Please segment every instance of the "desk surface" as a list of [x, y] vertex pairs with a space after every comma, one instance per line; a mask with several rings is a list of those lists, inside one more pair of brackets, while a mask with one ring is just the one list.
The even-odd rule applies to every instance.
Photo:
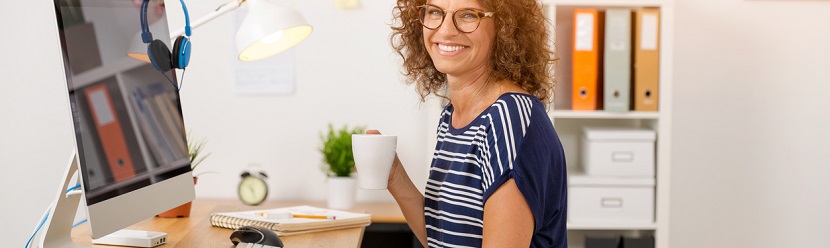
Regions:
[[[269, 201], [259, 206], [245, 206], [235, 199], [196, 199], [193, 203], [190, 218], [151, 218], [136, 224], [127, 229], [158, 231], [169, 233], [167, 243], [158, 248], [180, 247], [232, 247], [229, 237], [233, 230], [211, 226], [209, 218], [211, 213], [263, 209], [302, 205], [307, 205], [319, 207], [326, 207], [324, 202], [294, 201]], [[360, 227], [330, 231], [280, 237], [287, 247], [359, 247], [362, 239], [364, 228]], [[379, 203], [357, 203], [354, 209], [348, 211], [371, 213], [373, 223], [405, 223], [405, 219], [396, 203], [392, 202], [383, 202]], [[78, 245], [91, 246], [91, 240], [87, 223], [72, 230], [73, 239]], [[112, 247], [112, 246], [96, 246], [94, 247]]]

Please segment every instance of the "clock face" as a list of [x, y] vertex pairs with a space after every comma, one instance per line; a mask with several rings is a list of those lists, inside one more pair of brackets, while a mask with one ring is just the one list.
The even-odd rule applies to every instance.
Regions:
[[261, 178], [253, 176], [244, 176], [242, 180], [239, 185], [238, 192], [239, 197], [242, 202], [249, 205], [258, 205], [263, 202], [267, 197], [268, 192], [268, 188], [266, 182]]

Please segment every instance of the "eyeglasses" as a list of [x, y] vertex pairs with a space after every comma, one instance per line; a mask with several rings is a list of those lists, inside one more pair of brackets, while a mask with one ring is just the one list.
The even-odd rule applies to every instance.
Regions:
[[463, 33], [470, 33], [475, 31], [479, 27], [481, 19], [485, 17], [492, 17], [495, 12], [484, 12], [480, 10], [469, 8], [464, 8], [453, 11], [449, 10], [445, 10], [437, 6], [429, 4], [418, 6], [420, 10], [419, 20], [425, 28], [432, 30], [439, 28], [442, 24], [448, 12], [452, 13], [453, 22], [457, 30]]

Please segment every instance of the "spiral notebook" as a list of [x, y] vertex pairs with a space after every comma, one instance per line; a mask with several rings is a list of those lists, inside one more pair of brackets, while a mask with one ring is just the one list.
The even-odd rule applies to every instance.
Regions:
[[264, 227], [273, 230], [280, 236], [284, 236], [314, 232], [357, 227], [364, 227], [371, 224], [371, 214], [349, 212], [315, 207], [303, 205], [291, 207], [248, 211], [215, 213], [211, 214], [210, 221], [213, 226], [225, 228], [234, 229], [244, 226], [254, 225]]

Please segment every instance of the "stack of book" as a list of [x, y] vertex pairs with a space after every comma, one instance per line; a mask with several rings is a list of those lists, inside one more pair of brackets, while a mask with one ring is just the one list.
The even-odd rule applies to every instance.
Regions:
[[283, 208], [234, 212], [215, 213], [211, 214], [210, 221], [213, 226], [225, 228], [234, 229], [244, 226], [259, 226], [267, 228], [274, 231], [280, 236], [284, 236], [315, 232], [367, 226], [371, 223], [371, 214], [357, 213], [307, 206], [306, 205]]
[[188, 156], [187, 145], [184, 140], [185, 134], [179, 106], [177, 104], [176, 99], [177, 95], [174, 89], [167, 87], [161, 83], [136, 88], [132, 93], [133, 107], [139, 123], [140, 131], [143, 135], [144, 139], [160, 167], [177, 164], [187, 160]]

